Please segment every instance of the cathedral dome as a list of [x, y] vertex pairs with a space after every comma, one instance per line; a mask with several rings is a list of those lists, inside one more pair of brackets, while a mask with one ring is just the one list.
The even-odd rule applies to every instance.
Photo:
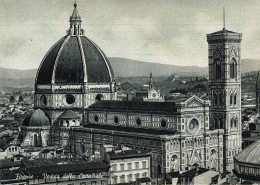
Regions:
[[43, 59], [37, 73], [36, 80], [36, 85], [47, 85], [54, 84], [77, 85], [85, 83], [107, 83], [112, 82], [114, 78], [114, 74], [110, 63], [108, 59], [102, 50], [91, 40], [84, 35], [84, 31], [81, 27], [81, 18], [77, 10], [77, 5], [75, 2], [73, 12], [70, 18], [70, 28], [67, 32], [67, 35], [63, 37], [57, 42], [52, 46]]
[[23, 126], [31, 126], [35, 127], [50, 126], [50, 121], [48, 117], [46, 116], [45, 112], [40, 109], [37, 109], [27, 116], [26, 117], [23, 122]]

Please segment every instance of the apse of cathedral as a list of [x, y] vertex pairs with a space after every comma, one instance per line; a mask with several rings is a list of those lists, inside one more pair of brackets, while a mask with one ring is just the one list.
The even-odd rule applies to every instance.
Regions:
[[35, 85], [35, 95], [34, 100], [36, 112], [41, 115], [40, 121], [35, 120], [35, 116], [28, 117], [23, 126], [25, 138], [24, 145], [35, 145], [63, 146], [70, 153], [76, 156], [90, 156], [101, 148], [105, 144], [119, 145], [133, 148], [146, 150], [152, 152], [152, 176], [159, 172], [163, 173], [183, 170], [198, 166], [219, 171], [232, 170], [233, 156], [241, 150], [241, 107], [240, 50], [241, 34], [226, 30], [225, 27], [220, 31], [207, 35], [209, 60], [209, 100], [202, 99], [194, 95], [183, 102], [129, 101], [117, 100], [115, 77], [110, 62], [104, 53], [93, 41], [86, 37], [81, 25], [82, 21], [77, 9], [77, 5], [75, 2], [73, 12], [70, 18], [70, 26], [65, 36], [52, 46], [43, 59], [36, 76]]

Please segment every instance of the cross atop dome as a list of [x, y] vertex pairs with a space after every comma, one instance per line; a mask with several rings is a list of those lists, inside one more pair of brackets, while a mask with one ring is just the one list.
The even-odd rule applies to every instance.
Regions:
[[68, 34], [71, 35], [84, 35], [84, 31], [85, 30], [81, 29], [81, 21], [82, 23], [81, 17], [78, 12], [77, 8], [77, 4], [75, 0], [73, 7], [74, 5], [74, 8], [71, 16], [70, 17], [70, 21], [69, 19], [70, 25], [70, 29], [68, 30]]

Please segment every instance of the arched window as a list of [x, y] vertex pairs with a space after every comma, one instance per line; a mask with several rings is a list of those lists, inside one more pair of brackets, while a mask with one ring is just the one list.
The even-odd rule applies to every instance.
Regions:
[[234, 97], [234, 102], [233, 102], [235, 106], [237, 102], [236, 94], [235, 96], [234, 94], [233, 99]]
[[233, 103], [233, 95], [230, 95], [230, 105], [234, 104]]
[[237, 125], [237, 119], [234, 119], [234, 126], [236, 129]]
[[102, 100], [103, 99], [103, 95], [101, 94], [97, 94], [95, 98], [95, 100], [96, 102]]
[[215, 60], [214, 67], [214, 75], [216, 80], [220, 80], [222, 75], [221, 63], [218, 59], [216, 62]]
[[119, 119], [116, 115], [114, 118], [114, 122], [116, 125], [117, 123], [118, 125]]
[[94, 117], [94, 121], [97, 122], [99, 121], [99, 118], [96, 114]]
[[141, 124], [141, 119], [139, 118], [136, 119], [136, 123], [139, 127]]
[[34, 146], [38, 146], [38, 138], [37, 134], [34, 134]]
[[230, 65], [230, 78], [232, 79], [237, 77], [237, 64], [235, 60], [236, 59], [232, 59], [232, 61]]
[[85, 147], [82, 143], [81, 147], [82, 153], [85, 153]]
[[221, 94], [219, 94], [219, 105], [222, 106], [223, 104], [223, 99]]
[[167, 126], [166, 120], [162, 119], [164, 120], [161, 120], [161, 127], [164, 128]]
[[213, 96], [213, 101], [215, 106], [219, 105], [218, 104], [217, 95], [215, 93]]
[[214, 125], [215, 129], [219, 129], [219, 125], [218, 120], [216, 117], [214, 120]]
[[219, 128], [221, 129], [225, 128], [224, 127], [222, 119], [219, 119]]

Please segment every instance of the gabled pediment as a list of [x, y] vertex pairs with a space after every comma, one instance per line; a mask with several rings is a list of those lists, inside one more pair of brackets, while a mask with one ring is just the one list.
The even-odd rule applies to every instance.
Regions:
[[203, 100], [197, 96], [195, 95], [194, 95], [188, 99], [184, 102], [185, 107], [200, 107], [204, 105], [204, 100]]

